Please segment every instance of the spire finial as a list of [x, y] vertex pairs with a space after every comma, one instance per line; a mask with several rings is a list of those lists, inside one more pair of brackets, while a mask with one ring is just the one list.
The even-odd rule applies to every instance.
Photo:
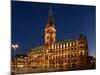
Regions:
[[52, 7], [50, 5], [49, 10], [48, 19], [47, 26], [54, 26], [54, 24], [52, 16]]
[[49, 16], [52, 16], [52, 6], [50, 6]]

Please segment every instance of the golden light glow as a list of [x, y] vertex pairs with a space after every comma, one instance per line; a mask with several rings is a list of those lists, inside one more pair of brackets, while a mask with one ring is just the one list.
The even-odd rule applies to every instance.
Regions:
[[59, 48], [59, 44], [58, 43], [57, 48]]
[[67, 48], [68, 46], [68, 41], [66, 44]]
[[71, 41], [70, 43], [70, 47], [72, 45]]
[[73, 46], [75, 46], [75, 41], [73, 41]]
[[60, 48], [62, 48], [62, 44], [60, 44]]
[[56, 43], [55, 45], [55, 50], [56, 48]]
[[85, 55], [85, 51], [83, 49], [82, 51], [82, 55]]
[[65, 47], [65, 42], [63, 45], [64, 49]]
[[54, 49], [54, 45], [52, 43], [52, 49]]

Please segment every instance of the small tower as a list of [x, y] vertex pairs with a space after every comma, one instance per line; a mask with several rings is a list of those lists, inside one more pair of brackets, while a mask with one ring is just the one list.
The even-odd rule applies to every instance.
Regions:
[[45, 29], [45, 46], [49, 46], [50, 44], [55, 42], [56, 40], [56, 30], [52, 16], [52, 12], [51, 7], [49, 11], [48, 19]]

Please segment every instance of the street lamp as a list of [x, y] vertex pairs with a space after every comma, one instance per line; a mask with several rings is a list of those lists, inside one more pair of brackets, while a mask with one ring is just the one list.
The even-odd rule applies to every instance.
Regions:
[[16, 60], [17, 60], [16, 57], [16, 49], [20, 47], [16, 44], [12, 44], [11, 46], [14, 50], [15, 54], [15, 67], [14, 72], [17, 67]]

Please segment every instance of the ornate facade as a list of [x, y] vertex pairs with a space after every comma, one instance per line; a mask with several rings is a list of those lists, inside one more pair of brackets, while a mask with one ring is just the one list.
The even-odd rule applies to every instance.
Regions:
[[[52, 13], [51, 8], [48, 16], [48, 20], [46, 25], [44, 29], [44, 36], [45, 34], [44, 38], [45, 42], [44, 40], [44, 45], [42, 45], [38, 47], [29, 49], [28, 54], [27, 52], [27, 57], [25, 57], [25, 61], [15, 61], [19, 63], [15, 64], [18, 66], [19, 64], [23, 65], [24, 68], [27, 68], [26, 72], [27, 71], [28, 73], [31, 69], [31, 72], [44, 72], [53, 71], [70, 70], [85, 69], [89, 68], [87, 66], [89, 61], [88, 60], [88, 46], [86, 36], [85, 36], [81, 34], [76, 38], [75, 38], [68, 40], [56, 41], [56, 27], [54, 23], [53, 16], [52, 18]], [[19, 60], [21, 58], [20, 56]], [[26, 61], [27, 63], [24, 62]], [[20, 64], [19, 62], [21, 62]]]
[[50, 9], [50, 12], [48, 16], [48, 21], [46, 26], [44, 30], [45, 32], [44, 31], [45, 35], [45, 41], [44, 45], [36, 48], [31, 48], [33, 49], [29, 50], [28, 55], [29, 68], [30, 66], [31, 68], [45, 71], [47, 70], [48, 71], [65, 70], [76, 69], [84, 69], [86, 66], [88, 62], [87, 60], [88, 54], [88, 47], [86, 37], [81, 34], [78, 38], [69, 40], [57, 41], [56, 40], [56, 28], [52, 17], [52, 13]]

